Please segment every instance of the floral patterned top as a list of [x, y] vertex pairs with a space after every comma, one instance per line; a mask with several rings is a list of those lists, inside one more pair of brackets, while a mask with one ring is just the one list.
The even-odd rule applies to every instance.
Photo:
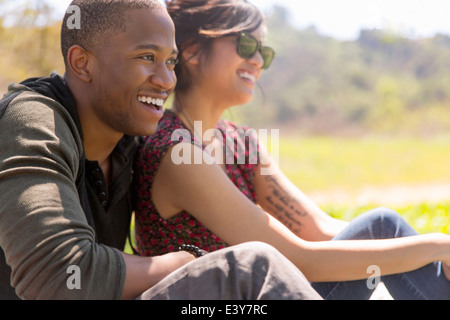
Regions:
[[[183, 141], [188, 141], [205, 150], [205, 146], [196, 137], [192, 136], [187, 128], [174, 112], [170, 110], [166, 110], [158, 125], [158, 129], [155, 134], [146, 138], [144, 146], [140, 149], [136, 165], [137, 187], [137, 205], [135, 213], [135, 233], [136, 249], [139, 254], [147, 256], [159, 255], [177, 250], [180, 245], [185, 244], [195, 245], [209, 252], [224, 248], [227, 244], [209, 230], [200, 222], [190, 214], [184, 211], [168, 219], [161, 218], [152, 200], [152, 183], [163, 157], [171, 147]], [[259, 150], [256, 133], [249, 128], [238, 126], [233, 122], [225, 120], [220, 120], [216, 128], [216, 137], [221, 138], [224, 146], [224, 163], [227, 175], [238, 188], [251, 200], [256, 203], [253, 179], [258, 163], [258, 154]]]

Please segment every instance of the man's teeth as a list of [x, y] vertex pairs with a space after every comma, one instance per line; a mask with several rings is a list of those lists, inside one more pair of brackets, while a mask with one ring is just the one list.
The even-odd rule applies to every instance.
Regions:
[[141, 102], [148, 103], [146, 104], [151, 104], [155, 105], [159, 107], [163, 107], [164, 103], [164, 100], [162, 99], [147, 97], [143, 96], [139, 96], [138, 99]]
[[254, 82], [256, 81], [256, 77], [252, 74], [245, 72], [241, 73], [238, 75], [242, 78], [250, 80]]

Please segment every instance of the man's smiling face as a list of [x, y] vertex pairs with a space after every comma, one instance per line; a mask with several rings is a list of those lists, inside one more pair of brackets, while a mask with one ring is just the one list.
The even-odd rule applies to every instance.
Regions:
[[126, 14], [127, 22], [125, 31], [112, 36], [105, 47], [100, 49], [101, 53], [94, 55], [91, 87], [94, 112], [97, 119], [115, 131], [129, 135], [151, 135], [156, 129], [157, 124], [162, 115], [162, 106], [175, 87], [176, 79], [174, 68], [177, 61], [177, 50], [175, 42], [175, 32], [173, 23], [165, 8], [156, 10], [144, 9], [129, 10]]

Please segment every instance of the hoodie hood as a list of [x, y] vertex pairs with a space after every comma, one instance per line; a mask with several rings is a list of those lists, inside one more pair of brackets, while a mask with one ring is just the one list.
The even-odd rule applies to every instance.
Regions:
[[75, 123], [80, 134], [82, 133], [79, 117], [74, 99], [69, 89], [66, 85], [64, 80], [60, 75], [53, 71], [49, 77], [30, 78], [18, 84], [11, 84], [8, 88], [8, 92], [0, 102], [0, 119], [9, 104], [18, 94], [24, 91], [33, 91], [54, 100], [63, 106], [68, 111]]

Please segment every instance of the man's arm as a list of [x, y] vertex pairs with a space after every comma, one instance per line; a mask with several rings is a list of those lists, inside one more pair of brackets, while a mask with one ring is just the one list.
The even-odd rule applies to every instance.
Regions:
[[178, 268], [195, 259], [193, 255], [183, 251], [152, 257], [143, 257], [125, 254], [125, 253], [122, 254], [125, 261], [127, 270], [126, 279], [122, 296], [124, 300], [134, 299], [153, 286]]
[[[0, 244], [4, 251], [7, 261], [12, 270], [12, 284], [16, 289], [17, 294], [24, 299], [116, 299], [121, 297], [125, 281], [126, 267], [125, 262], [119, 251], [95, 243], [94, 231], [88, 224], [81, 206], [75, 184], [79, 161], [82, 151], [82, 144], [74, 123], [65, 109], [52, 100], [27, 91], [18, 96], [10, 105], [0, 121]], [[69, 286], [71, 266], [76, 266], [80, 271], [79, 277], [81, 288]]]

